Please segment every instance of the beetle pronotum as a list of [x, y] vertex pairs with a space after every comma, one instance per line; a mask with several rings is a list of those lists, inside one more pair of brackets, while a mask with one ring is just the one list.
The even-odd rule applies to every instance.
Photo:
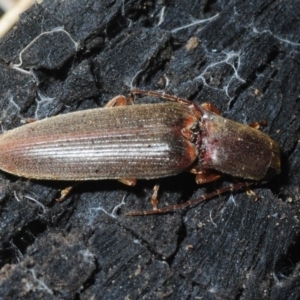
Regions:
[[133, 89], [131, 93], [157, 96], [171, 100], [171, 102], [154, 104], [127, 105], [125, 96], [116, 96], [104, 108], [92, 109], [60, 115], [28, 124], [4, 133], [0, 137], [0, 169], [15, 175], [35, 179], [82, 181], [89, 180], [116, 179], [128, 185], [135, 185], [137, 179], [152, 179], [175, 175], [181, 172], [186, 171], [196, 174], [196, 182], [201, 184], [213, 181], [225, 174], [251, 181], [236, 184], [184, 204], [145, 212], [134, 212], [130, 215], [166, 212], [177, 208], [181, 208], [222, 193], [248, 186], [253, 182], [268, 180], [272, 175], [280, 173], [280, 152], [277, 143], [268, 136], [258, 130], [222, 117], [213, 105], [205, 103], [200, 106], [185, 99], [159, 93]]

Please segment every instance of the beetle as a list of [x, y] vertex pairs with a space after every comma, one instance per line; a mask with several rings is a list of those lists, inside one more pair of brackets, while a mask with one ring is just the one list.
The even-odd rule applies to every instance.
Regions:
[[[206, 103], [198, 105], [185, 99], [157, 92], [132, 89], [132, 94], [143, 94], [161, 97], [171, 101], [164, 103], [132, 105], [127, 105], [125, 96], [120, 95], [115, 97], [103, 108], [92, 109], [64, 114], [33, 122], [6, 132], [0, 136], [0, 170], [19, 176], [33, 179], [73, 181], [116, 179], [128, 185], [135, 185], [137, 179], [153, 179], [171, 176], [186, 171], [196, 174], [196, 183], [202, 184], [217, 180], [225, 174], [242, 179], [247, 181], [214, 192], [212, 196], [231, 190], [248, 186], [254, 182], [267, 181], [274, 175], [280, 173], [280, 152], [278, 144], [266, 134], [252, 127], [235, 122], [221, 116], [218, 111], [212, 104]], [[160, 209], [149, 212], [146, 214], [169, 211]], [[178, 207], [173, 206], [170, 210]]]

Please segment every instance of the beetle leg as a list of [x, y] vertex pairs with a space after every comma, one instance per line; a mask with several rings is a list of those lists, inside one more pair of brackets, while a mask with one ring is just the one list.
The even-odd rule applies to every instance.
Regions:
[[116, 96], [107, 103], [104, 107], [109, 108], [109, 107], [120, 106], [125, 106], [127, 105], [127, 101], [126, 97], [122, 95], [117, 95], [119, 96]]
[[216, 108], [216, 106], [211, 103], [206, 102], [202, 104], [201, 103], [201, 107], [214, 113], [218, 115], [221, 115], [220, 111]]
[[218, 180], [224, 176], [224, 175], [218, 172], [211, 170], [206, 170], [194, 168], [190, 170], [190, 173], [196, 174], [196, 183], [199, 184], [204, 184], [212, 182]]
[[223, 174], [217, 173], [218, 172], [203, 171], [202, 173], [196, 174], [196, 183], [199, 184], [204, 184], [212, 182], [218, 180], [223, 177]]
[[32, 118], [25, 118], [25, 120], [23, 122], [26, 124], [33, 123], [39, 120]]
[[166, 213], [173, 212], [180, 209], [183, 209], [190, 206], [198, 204], [225, 193], [239, 190], [243, 188], [246, 188], [256, 183], [252, 182], [239, 182], [241, 183], [232, 184], [228, 186], [218, 189], [211, 193], [203, 195], [198, 198], [194, 199], [192, 199], [183, 203], [177, 204], [170, 206], [159, 208], [156, 210], [140, 211], [136, 211], [130, 212], [125, 215], [129, 216], [139, 216], [146, 215], [161, 214]]
[[136, 185], [136, 181], [138, 181], [134, 178], [120, 178], [122, 179], [118, 179], [118, 181], [126, 185], [130, 186], [134, 186]]
[[153, 207], [153, 210], [157, 210], [158, 208], [158, 198], [159, 184], [156, 184], [153, 188], [153, 193], [151, 199], [151, 203]]
[[253, 128], [258, 129], [262, 126], [267, 126], [267, 122], [268, 121], [264, 120], [259, 122], [255, 122], [248, 124], [248, 125]]
[[[153, 188], [153, 193], [151, 197], [151, 203], [153, 207], [153, 210], [157, 210], [158, 208], [158, 198], [159, 184], [156, 184]], [[130, 186], [135, 186], [137, 180], [135, 179], [123, 178], [118, 180], [119, 181], [124, 184]]]
[[60, 195], [60, 197], [56, 199], [55, 200], [60, 203], [60, 202], [64, 201], [67, 196], [69, 195], [72, 190], [76, 185], [72, 186], [71, 186], [64, 188], [65, 189], [61, 190]]
[[246, 190], [247, 195], [249, 196], [253, 196], [254, 198], [255, 203], [257, 200], [258, 202], [259, 197], [251, 188], [247, 187]]
[[[64, 201], [67, 196], [71, 193], [72, 189], [78, 185], [79, 184], [73, 184], [75, 185], [71, 186], [65, 188], [61, 190], [59, 198], [55, 199], [56, 201], [60, 203], [60, 202]], [[124, 178], [117, 180], [124, 184], [130, 186], [135, 186], [136, 184], [136, 179], [132, 178]]]

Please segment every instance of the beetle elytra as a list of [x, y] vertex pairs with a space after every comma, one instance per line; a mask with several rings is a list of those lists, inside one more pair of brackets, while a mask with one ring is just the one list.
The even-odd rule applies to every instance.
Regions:
[[[276, 174], [280, 173], [280, 150], [276, 142], [267, 135], [257, 129], [230, 120], [219, 115], [218, 111], [213, 105], [205, 103], [200, 106], [185, 99], [159, 93], [133, 89], [131, 93], [158, 96], [172, 101], [165, 103], [133, 105], [126, 105], [126, 98], [122, 96], [114, 97], [105, 108], [93, 109], [65, 114], [34, 122], [6, 132], [0, 136], [0, 170], [19, 176], [36, 179], [81, 181], [88, 180], [117, 179], [128, 185], [135, 185], [137, 179], [154, 179], [175, 175], [184, 171], [195, 173], [197, 183], [201, 184], [211, 182], [225, 175], [229, 175], [248, 181], [214, 192], [218, 194], [247, 186], [254, 182], [266, 181]], [[165, 212], [161, 209], [153, 212]], [[204, 196], [200, 199], [209, 199]]]

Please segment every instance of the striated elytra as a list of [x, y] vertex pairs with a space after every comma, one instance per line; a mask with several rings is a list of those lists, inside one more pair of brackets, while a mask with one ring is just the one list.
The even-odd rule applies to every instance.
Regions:
[[[153, 104], [125, 105], [87, 110], [60, 115], [34, 122], [6, 132], [0, 136], [0, 169], [11, 174], [28, 178], [52, 180], [74, 180], [74, 181], [129, 178], [138, 179], [152, 179], [175, 175], [184, 171], [195, 173], [198, 183], [208, 182], [214, 180], [214, 174], [226, 174], [244, 179], [259, 181], [269, 179], [272, 175], [280, 173], [280, 152], [277, 143], [267, 135], [258, 130], [222, 117], [206, 104], [199, 106], [183, 99], [179, 99], [166, 95], [161, 95], [175, 102]], [[151, 93], [134, 89], [133, 93]], [[124, 100], [124, 96], [116, 96], [117, 100]]]

